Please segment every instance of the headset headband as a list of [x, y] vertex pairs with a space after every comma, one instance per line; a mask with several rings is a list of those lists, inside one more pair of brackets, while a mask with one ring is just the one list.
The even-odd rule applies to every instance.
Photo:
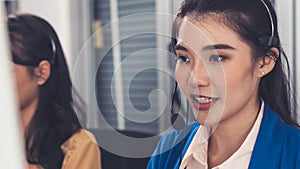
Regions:
[[264, 45], [271, 46], [269, 47], [277, 45], [278, 43], [279, 42], [277, 37], [274, 37], [274, 24], [272, 16], [269, 8], [265, 2], [263, 1], [265, 0], [261, 0], [261, 1], [266, 9], [268, 13], [270, 19], [271, 25], [271, 36], [266, 36], [259, 38], [260, 43], [262, 43]]
[[17, 64], [27, 66], [31, 66], [35, 67], [39, 65], [38, 64], [43, 60], [45, 60], [49, 61], [52, 66], [53, 66], [55, 62], [56, 52], [56, 48], [54, 40], [51, 38], [50, 37], [52, 52], [52, 58], [43, 57], [32, 60], [24, 60], [20, 58], [20, 57], [16, 55], [12, 52], [12, 58], [14, 63]]

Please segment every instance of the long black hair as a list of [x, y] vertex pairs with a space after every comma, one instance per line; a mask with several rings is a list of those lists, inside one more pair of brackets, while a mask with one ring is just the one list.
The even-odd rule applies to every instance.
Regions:
[[[294, 118], [295, 115], [292, 111], [292, 106], [296, 105], [295, 99], [291, 93], [290, 78], [290, 70], [287, 57], [281, 46], [278, 32], [277, 17], [274, 8], [269, 0], [186, 0], [182, 3], [181, 8], [173, 25], [173, 30], [172, 45], [175, 46], [177, 42], [176, 39], [182, 18], [188, 15], [198, 19], [202, 17], [209, 17], [210, 19], [214, 19], [235, 31], [240, 38], [249, 45], [251, 49], [252, 59], [254, 62], [268, 55], [273, 57], [274, 61], [276, 62], [273, 70], [261, 79], [259, 86], [259, 97], [261, 98], [290, 125], [299, 127], [299, 125]], [[280, 54], [278, 56], [270, 49], [274, 47], [277, 48]], [[286, 62], [286, 67], [281, 63]]]
[[30, 164], [37, 164], [46, 169], [57, 169], [61, 168], [62, 163], [64, 156], [60, 146], [77, 131], [81, 128], [73, 107], [72, 90], [72, 85], [68, 69], [63, 51], [57, 35], [54, 30], [48, 22], [41, 18], [30, 14], [21, 14], [17, 15], [9, 16], [7, 21], [9, 34], [11, 51], [15, 61], [27, 64], [29, 70], [33, 70], [33, 67], [37, 65], [40, 60], [47, 60], [51, 65], [51, 74], [45, 84], [39, 87], [39, 101], [35, 113], [25, 130], [25, 141], [27, 160]]

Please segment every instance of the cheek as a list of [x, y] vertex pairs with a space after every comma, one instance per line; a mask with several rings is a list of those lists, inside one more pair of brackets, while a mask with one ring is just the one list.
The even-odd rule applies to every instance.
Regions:
[[186, 86], [191, 73], [192, 72], [188, 70], [190, 69], [186, 66], [181, 64], [182, 63], [178, 63], [176, 64], [175, 73], [176, 79], [180, 87], [181, 86]]
[[236, 96], [236, 98], [245, 97], [247, 97], [247, 95], [251, 95], [256, 92], [257, 80], [254, 76], [254, 74], [253, 70], [251, 66], [247, 66], [243, 67], [239, 67], [233, 68], [227, 71], [225, 77], [226, 75], [226, 84], [227, 98], [231, 98], [231, 96]]
[[226, 77], [228, 83], [234, 85], [232, 84], [236, 84], [240, 86], [242, 86], [239, 84], [246, 83], [251, 83], [251, 82], [253, 79], [253, 71], [250, 66], [246, 66], [248, 67], [239, 67], [233, 68], [229, 70], [226, 73], [227, 76]]
[[181, 63], [177, 63], [176, 65], [175, 72], [176, 80], [178, 84], [178, 86], [185, 95], [187, 95], [188, 85], [189, 73], [186, 68], [187, 66], [182, 65]]
[[16, 72], [16, 81], [17, 93], [20, 106], [22, 106], [23, 103], [25, 99], [26, 91], [26, 87], [28, 82], [25, 77], [27, 77], [23, 74], [25, 73], [18, 72], [17, 74]]
[[21, 108], [23, 107], [36, 96], [37, 90], [37, 85], [34, 80], [29, 73], [29, 72], [26, 68], [24, 69], [19, 69], [15, 71], [15, 77], [16, 87], [19, 104]]
[[16, 86], [17, 93], [19, 96], [20, 98], [20, 93], [22, 93], [22, 90], [25, 84], [26, 84], [25, 81], [26, 83], [24, 76], [25, 78], [24, 73], [23, 71], [25, 70], [21, 70], [17, 68], [14, 73]]

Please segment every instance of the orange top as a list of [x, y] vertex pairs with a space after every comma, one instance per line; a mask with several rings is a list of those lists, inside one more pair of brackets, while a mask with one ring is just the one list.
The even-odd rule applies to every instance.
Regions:
[[[61, 148], [64, 154], [64, 158], [62, 166], [62, 169], [101, 169], [101, 163], [100, 150], [97, 144], [93, 135], [93, 134], [86, 130], [82, 129], [81, 129], [70, 137], [70, 138], [61, 145]], [[29, 164], [29, 169], [42, 169], [42, 167], [35, 165], [33, 165]]]
[[64, 158], [62, 166], [62, 169], [101, 169], [101, 162], [100, 151], [98, 146], [93, 135], [93, 134], [86, 130], [82, 129], [76, 133], [65, 142], [62, 144], [61, 148], [64, 153]]

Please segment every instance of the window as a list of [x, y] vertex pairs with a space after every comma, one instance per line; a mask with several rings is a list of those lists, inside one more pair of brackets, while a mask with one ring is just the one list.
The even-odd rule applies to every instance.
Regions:
[[95, 55], [99, 64], [97, 68], [97, 73], [95, 82], [96, 86], [97, 103], [101, 114], [112, 127], [116, 129], [122, 129], [149, 132], [153, 134], [158, 133], [160, 129], [159, 122], [162, 118], [156, 118], [164, 111], [169, 112], [168, 107], [160, 102], [163, 98], [160, 92], [166, 93], [162, 86], [160, 80], [167, 81], [169, 75], [158, 69], [158, 62], [164, 62], [165, 59], [158, 57], [158, 47], [166, 51], [169, 46], [158, 46], [158, 41], [157, 26], [158, 18], [155, 12], [157, 11], [155, 0], [132, 1], [133, 0], [94, 0], [94, 26], [103, 28], [96, 36], [102, 37], [95, 41]]

